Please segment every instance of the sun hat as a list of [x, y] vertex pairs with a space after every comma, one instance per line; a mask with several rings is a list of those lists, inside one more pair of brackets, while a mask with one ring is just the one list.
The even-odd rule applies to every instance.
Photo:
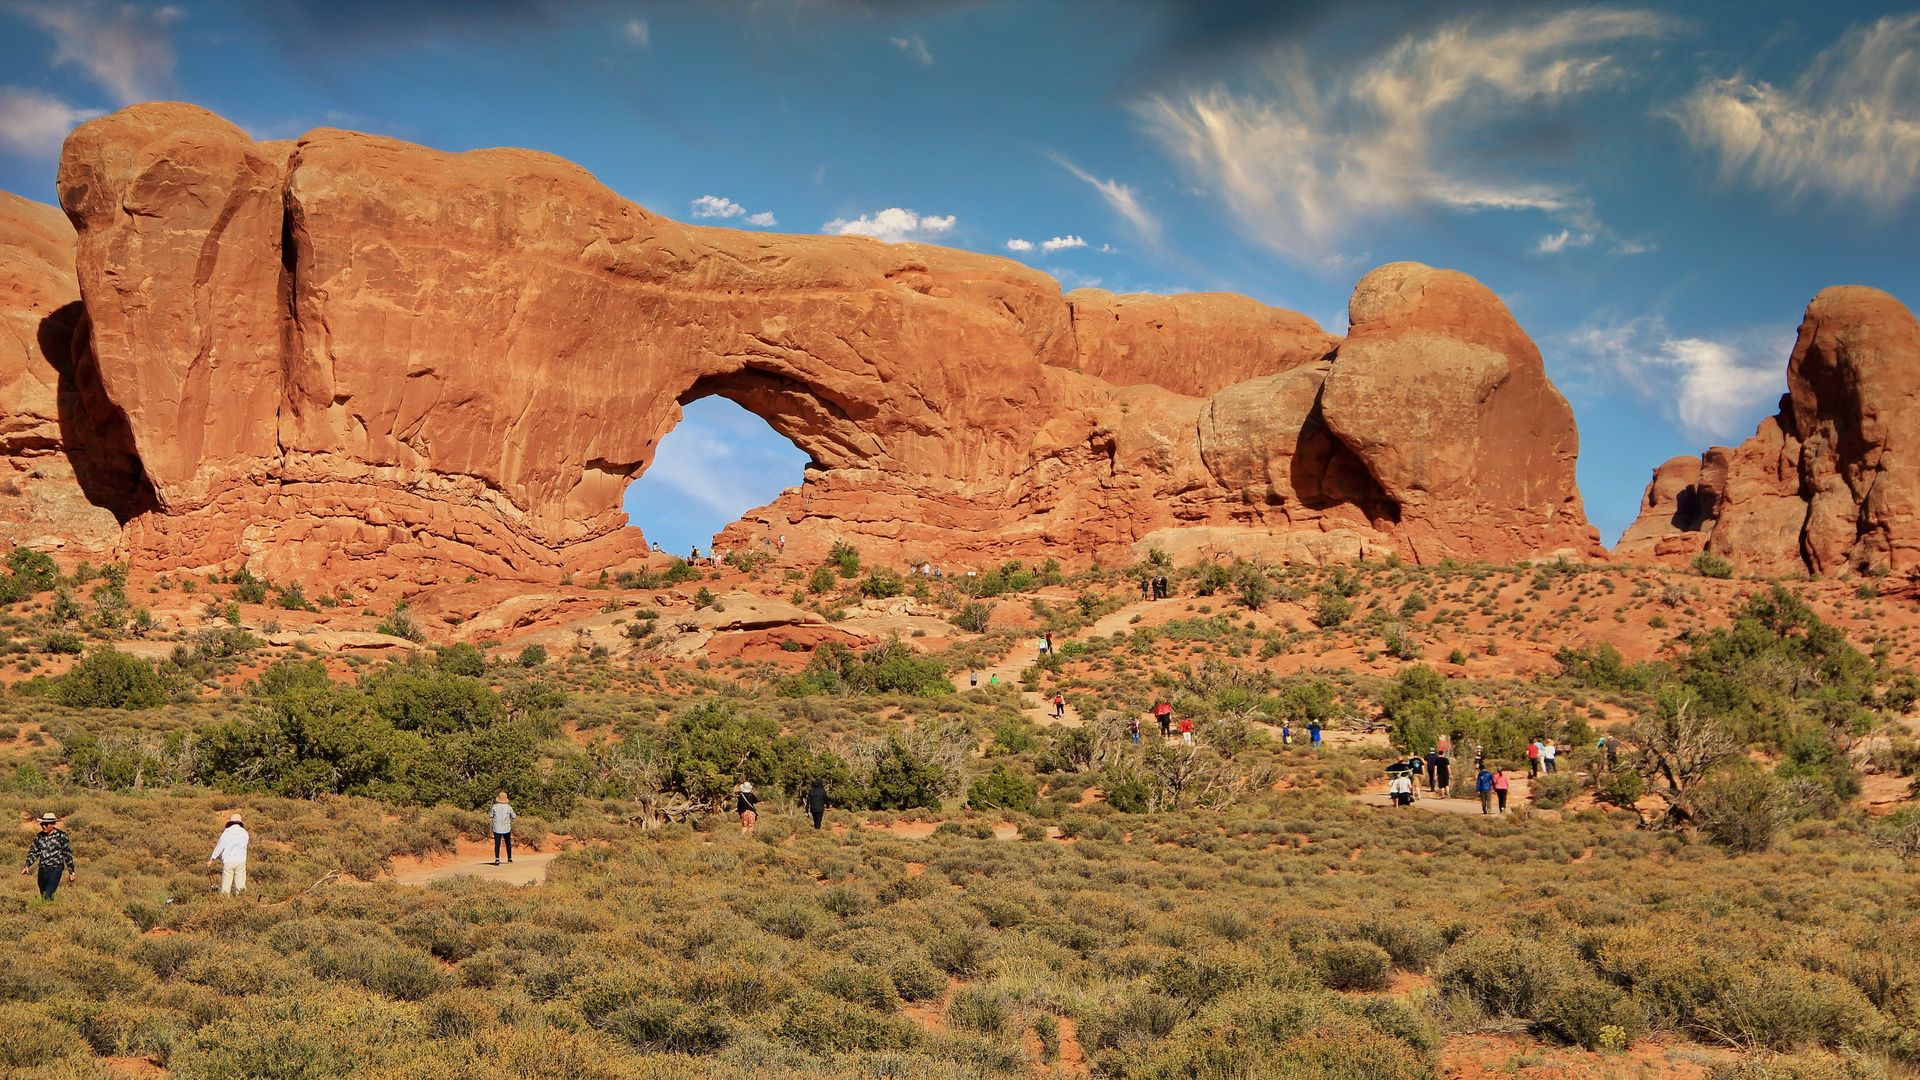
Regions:
[[50, 813], [44, 813], [39, 817], [39, 822], [43, 824], [51, 824], [56, 823], [58, 819], [56, 814]]
[[753, 785], [749, 782], [743, 782], [740, 786], [740, 790], [745, 793], [753, 793]]
[[242, 815], [238, 812], [234, 812], [229, 815], [227, 822], [228, 825], [243, 824]]

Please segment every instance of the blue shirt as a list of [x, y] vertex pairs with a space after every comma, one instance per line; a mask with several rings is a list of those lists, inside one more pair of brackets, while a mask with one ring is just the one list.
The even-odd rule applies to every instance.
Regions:
[[1483, 770], [1479, 772], [1476, 781], [1476, 789], [1480, 792], [1487, 792], [1493, 790], [1493, 777], [1490, 772]]

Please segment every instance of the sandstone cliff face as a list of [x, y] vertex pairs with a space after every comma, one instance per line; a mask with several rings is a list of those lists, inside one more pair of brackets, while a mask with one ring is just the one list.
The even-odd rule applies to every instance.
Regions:
[[[87, 422], [85, 372], [75, 372], [75, 341], [85, 354], [84, 314], [74, 273], [75, 231], [58, 209], [0, 192], [0, 545], [23, 544], [92, 559], [111, 559], [121, 536], [120, 522], [109, 507], [123, 505], [135, 486], [117, 481], [127, 462], [113, 460], [116, 430]], [[89, 499], [89, 487], [103, 505]]]
[[572, 163], [520, 149], [448, 154], [373, 136], [322, 128], [293, 143], [256, 144], [227, 121], [190, 106], [151, 103], [82, 126], [68, 141], [58, 180], [63, 205], [78, 227], [77, 278], [92, 324], [90, 366], [123, 421], [154, 507], [127, 525], [133, 555], [169, 569], [250, 562], [269, 576], [367, 583], [471, 573], [534, 580], [621, 564], [645, 551], [618, 503], [688, 401], [719, 393], [756, 412], [813, 458], [805, 483], [730, 529], [723, 545], [783, 532], [800, 555], [851, 538], [876, 557], [995, 562], [1008, 557], [1119, 555], [1158, 536], [1204, 529], [1216, 547], [1319, 559], [1395, 549], [1416, 560], [1599, 552], [1572, 483], [1572, 416], [1540, 372], [1538, 354], [1491, 293], [1461, 275], [1400, 263], [1369, 276], [1356, 296], [1356, 337], [1344, 345], [1304, 317], [1233, 296], [1126, 298], [1086, 290], [1063, 297], [1055, 281], [1012, 260], [857, 237], [781, 236], [681, 225], [620, 199]]
[[[1703, 549], [1728, 558], [1741, 572], [1766, 575], [1809, 573], [1829, 577], [1847, 570], [1920, 571], [1920, 343], [1920, 324], [1902, 303], [1875, 288], [1848, 286], [1825, 289], [1810, 302], [1788, 364], [1788, 390], [1777, 415], [1762, 421], [1756, 434], [1738, 447], [1708, 449], [1690, 486], [1680, 483], [1686, 459], [1676, 459], [1655, 473], [1639, 519], [1623, 538], [1617, 552], [1680, 561]], [[1672, 510], [1663, 521], [1664, 488], [1673, 489]], [[1680, 499], [1691, 487], [1691, 508]]]

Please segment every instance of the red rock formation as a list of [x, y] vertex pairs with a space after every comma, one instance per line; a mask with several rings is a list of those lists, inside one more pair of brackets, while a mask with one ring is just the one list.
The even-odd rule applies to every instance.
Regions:
[[[1540, 372], [1538, 354], [1491, 293], [1460, 275], [1401, 263], [1368, 276], [1355, 300], [1363, 335], [1346, 347], [1305, 318], [1239, 298], [1062, 296], [1055, 281], [1012, 260], [867, 238], [781, 236], [681, 225], [618, 198], [574, 164], [521, 149], [448, 154], [371, 136], [322, 128], [291, 144], [255, 144], [233, 125], [191, 106], [150, 103], [86, 124], [69, 139], [59, 172], [62, 202], [79, 228], [78, 267], [101, 385], [123, 412], [157, 506], [128, 525], [129, 548], [159, 568], [235, 565], [318, 583], [478, 575], [536, 580], [630, 561], [644, 549], [618, 503], [686, 402], [719, 393], [756, 412], [813, 458], [805, 483], [728, 531], [723, 546], [784, 532], [800, 554], [851, 537], [874, 557], [996, 562], [1008, 557], [1120, 557], [1138, 543], [1204, 535], [1213, 547], [1329, 559], [1394, 548], [1417, 560], [1597, 551], [1572, 482], [1572, 417]], [[1376, 391], [1401, 395], [1388, 410], [1369, 400]]]
[[0, 192], [0, 544], [28, 546], [98, 560], [111, 559], [120, 540], [121, 528], [113, 508], [122, 507], [135, 488], [112, 423], [87, 420], [86, 372], [76, 372], [74, 343], [78, 335], [84, 357], [84, 315], [74, 274], [74, 230], [58, 209]]
[[1672, 458], [1657, 467], [1643, 496], [1638, 518], [1622, 535], [1613, 550], [1615, 558], [1629, 562], [1665, 562], [1678, 565], [1692, 559], [1702, 548], [1705, 540], [1701, 527], [1711, 516], [1706, 494], [1701, 490], [1702, 459], [1684, 454]]
[[[1789, 389], [1776, 416], [1762, 421], [1756, 434], [1736, 448], [1711, 448], [1702, 458], [1697, 484], [1698, 517], [1690, 527], [1676, 515], [1674, 536], [1658, 542], [1671, 556], [1690, 555], [1680, 534], [1693, 533], [1705, 549], [1729, 559], [1740, 572], [1764, 575], [1800, 574], [1832, 577], [1849, 569], [1920, 572], [1920, 376], [1920, 323], [1898, 300], [1874, 288], [1850, 286], [1825, 289], [1810, 302], [1787, 367]], [[1643, 509], [1642, 520], [1623, 537], [1622, 554], [1640, 555], [1653, 530], [1641, 527], [1655, 511]]]

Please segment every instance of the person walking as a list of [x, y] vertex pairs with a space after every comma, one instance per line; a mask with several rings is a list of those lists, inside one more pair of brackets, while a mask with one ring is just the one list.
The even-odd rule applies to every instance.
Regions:
[[1451, 789], [1449, 746], [1444, 737], [1436, 748], [1433, 766], [1436, 787], [1442, 797], [1448, 797]]
[[1193, 746], [1192, 733], [1192, 722], [1191, 717], [1183, 716], [1179, 722], [1179, 729], [1181, 734], [1183, 745], [1189, 746]]
[[1390, 781], [1388, 791], [1392, 801], [1397, 806], [1410, 806], [1413, 801], [1413, 785], [1406, 772], [1402, 771], [1396, 773]]
[[1443, 734], [1439, 739], [1436, 748], [1439, 753], [1443, 756], [1451, 757], [1451, 743], [1449, 737]]
[[1064, 694], [1057, 692], [1053, 701], [1055, 719], [1063, 719], [1066, 705]]
[[513, 847], [512, 824], [517, 815], [511, 806], [506, 792], [501, 791], [496, 794], [494, 802], [490, 808], [491, 826], [494, 841], [495, 855], [493, 865], [500, 865], [502, 847], [504, 846], [507, 864], [513, 863]]
[[1437, 745], [1424, 757], [1427, 790], [1431, 792], [1437, 790], [1439, 779], [1440, 755]]
[[1492, 773], [1483, 768], [1480, 769], [1476, 778], [1476, 789], [1479, 795], [1483, 814], [1487, 814], [1491, 812], [1494, 778]]
[[58, 818], [52, 813], [43, 813], [39, 819], [40, 830], [31, 843], [22, 876], [32, 872], [37, 864], [38, 870], [37, 884], [43, 900], [52, 901], [60, 882], [61, 870], [65, 870], [70, 885], [76, 874], [70, 839], [67, 833], [57, 827]]
[[1485, 750], [1483, 746], [1476, 745], [1474, 755], [1474, 766], [1476, 770], [1482, 770], [1485, 766]]
[[970, 683], [970, 687], [977, 688], [979, 682], [977, 672], [977, 670], [970, 670], [969, 675]]
[[1542, 747], [1538, 738], [1528, 744], [1526, 749], [1529, 771], [1529, 779], [1537, 778], [1540, 771]]
[[1135, 745], [1139, 745], [1141, 740], [1140, 735], [1140, 720], [1138, 716], [1133, 716], [1129, 722], [1128, 729], [1131, 741]]
[[806, 796], [806, 804], [807, 810], [813, 821], [813, 827], [817, 830], [822, 827], [823, 819], [827, 806], [827, 793], [823, 780], [815, 778]]
[[1545, 773], [1552, 774], [1557, 771], [1556, 765], [1557, 749], [1554, 743], [1550, 738], [1542, 742], [1541, 753]]
[[247, 855], [250, 837], [244, 826], [241, 813], [235, 812], [231, 814], [207, 862], [209, 869], [217, 862], [222, 866], [220, 893], [226, 897], [247, 890]]
[[757, 819], [757, 797], [750, 782], [741, 782], [736, 794], [736, 807], [741, 823], [743, 833], [751, 832]]
[[990, 675], [989, 683], [990, 687], [997, 687], [998, 683], [998, 677], [997, 672]]
[[1290, 746], [1292, 734], [1291, 720], [1283, 720], [1281, 732], [1283, 746]]
[[1161, 699], [1154, 706], [1152, 711], [1158, 723], [1163, 742], [1168, 740], [1171, 735], [1172, 709], [1171, 704]]
[[1507, 806], [1508, 794], [1510, 787], [1510, 781], [1503, 767], [1496, 765], [1493, 772], [1492, 784], [1494, 793], [1497, 799], [1499, 812], [1505, 813]]
[[1143, 601], [1147, 601], [1152, 599], [1153, 589], [1151, 579], [1143, 577], [1140, 582]]
[[783, 555], [786, 544], [786, 537], [781, 533], [776, 542], [776, 550], [779, 555]]
[[1045, 634], [1044, 640], [1045, 646], [1045, 651], [1051, 656], [1054, 651], [1053, 633], [1050, 631]]
[[1322, 729], [1318, 719], [1310, 721], [1308, 728], [1311, 747], [1315, 754], [1320, 754], [1322, 747]]
[[1170, 594], [1169, 581], [1165, 576], [1160, 576], [1155, 579], [1155, 586], [1156, 594], [1159, 599], [1168, 599]]
[[1609, 734], [1605, 740], [1605, 752], [1607, 768], [1610, 772], [1618, 768], [1618, 739], [1613, 735]]

